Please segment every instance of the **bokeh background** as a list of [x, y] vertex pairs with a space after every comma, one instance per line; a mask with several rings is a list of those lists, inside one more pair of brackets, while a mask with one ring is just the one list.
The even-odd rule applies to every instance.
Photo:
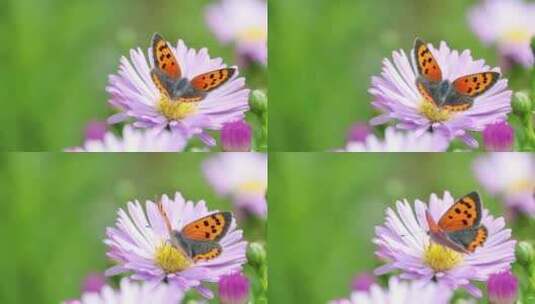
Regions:
[[[104, 120], [113, 112], [107, 103], [108, 96], [105, 90], [109, 74], [117, 72], [120, 57], [127, 54], [131, 48], [148, 49], [152, 33], [159, 32], [174, 44], [180, 37], [189, 46], [197, 49], [207, 47], [212, 57], [222, 57], [227, 64], [237, 64], [233, 46], [222, 46], [206, 26], [204, 15], [205, 5], [216, 1], [205, 0], [185, 1], [161, 0], [119, 0], [115, 1], [97, 0], [2, 0], [0, 5], [0, 99], [2, 106], [0, 113], [0, 151], [57, 151], [83, 143], [84, 126], [90, 120]], [[266, 86], [267, 76], [265, 70], [249, 69], [240, 71], [247, 77], [247, 84], [255, 88]]]
[[[0, 237], [2, 244], [0, 255], [0, 268], [2, 272], [0, 279], [0, 303], [33, 303], [56, 304], [65, 299], [79, 297], [81, 283], [90, 272], [102, 272], [111, 265], [105, 255], [105, 228], [115, 224], [117, 209], [125, 207], [127, 201], [137, 199], [141, 201], [152, 200], [162, 194], [174, 195], [175, 191], [180, 191], [186, 199], [196, 201], [204, 199], [209, 209], [232, 210], [231, 202], [217, 196], [205, 179], [201, 171], [201, 163], [211, 155], [191, 153], [181, 155], [161, 154], [99, 154], [5, 153], [0, 155], [0, 215]], [[245, 240], [265, 242], [265, 224], [252, 220], [244, 220], [237, 223], [245, 232]]]
[[[485, 59], [490, 66], [496, 66], [500, 63], [494, 49], [483, 46], [468, 27], [467, 18], [468, 9], [478, 2], [474, 0], [438, 1], [404, 0], [399, 1], [383, 0], [345, 0], [335, 1], [313, 0], [269, 1], [270, 68], [270, 97], [272, 101], [270, 114], [270, 149], [274, 151], [323, 151], [344, 146], [347, 130], [355, 121], [367, 121], [376, 115], [370, 104], [372, 100], [368, 90], [372, 76], [380, 73], [383, 58], [391, 56], [393, 50], [402, 49], [407, 51], [412, 47], [416, 35], [436, 45], [443, 39], [456, 49], [471, 49], [473, 56]], [[522, 81], [512, 83], [513, 88], [523, 88]]]
[[[502, 204], [488, 195], [478, 183], [472, 172], [472, 164], [478, 153], [463, 154], [457, 153], [390, 153], [386, 155], [379, 153], [336, 154], [330, 153], [271, 153], [269, 162], [270, 216], [268, 240], [270, 247], [270, 279], [269, 298], [271, 303], [299, 303], [322, 304], [337, 298], [347, 298], [350, 294], [350, 284], [356, 273], [371, 272], [379, 265], [374, 255], [375, 247], [372, 242], [375, 226], [384, 223], [386, 207], [393, 207], [396, 200], [407, 199], [412, 203], [416, 198], [426, 202], [432, 192], [442, 196], [446, 189], [456, 198], [475, 190], [479, 191], [484, 205], [494, 216], [502, 216], [504, 212]], [[515, 238], [532, 238], [535, 226], [532, 221], [531, 226], [525, 223], [516, 223], [523, 229], [514, 229]]]

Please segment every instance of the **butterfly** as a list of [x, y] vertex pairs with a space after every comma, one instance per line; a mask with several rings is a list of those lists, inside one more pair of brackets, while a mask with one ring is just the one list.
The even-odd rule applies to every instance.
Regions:
[[500, 73], [491, 71], [472, 74], [460, 77], [455, 80], [451, 83], [446, 79], [444, 79], [439, 65], [424, 41], [416, 37], [414, 44], [414, 55], [417, 68], [419, 74], [416, 79], [416, 85], [418, 90], [426, 101], [433, 103], [437, 107], [454, 112], [464, 111], [470, 108], [473, 104], [475, 98], [486, 92], [495, 85], [500, 77]]
[[426, 211], [426, 218], [429, 228], [429, 234], [434, 242], [452, 249], [458, 252], [465, 253], [470, 253], [474, 252], [476, 248], [484, 244], [488, 235], [488, 231], [486, 227], [481, 225], [482, 209], [478, 192], [471, 192], [458, 200], [443, 214], [437, 224], [427, 209]]
[[236, 72], [236, 68], [224, 68], [215, 70], [195, 76], [191, 80], [183, 76], [179, 63], [172, 50], [162, 36], [155, 32], [152, 38], [152, 51], [154, 67], [151, 71], [151, 78], [158, 89], [161, 93], [172, 101], [187, 102], [198, 102], [205, 98], [208, 93], [218, 88], [227, 82]]
[[172, 228], [170, 220], [161, 203], [158, 203], [158, 209], [164, 220], [167, 229], [171, 237], [170, 243], [176, 248], [182, 251], [184, 254], [195, 262], [211, 260], [219, 256], [222, 252], [222, 247], [218, 242], [226, 235], [230, 227], [233, 217], [231, 212], [217, 212], [203, 217], [185, 225], [180, 231], [174, 230]]

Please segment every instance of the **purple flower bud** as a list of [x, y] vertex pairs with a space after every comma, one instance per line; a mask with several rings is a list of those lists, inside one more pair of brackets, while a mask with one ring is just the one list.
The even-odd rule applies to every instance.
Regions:
[[84, 293], [89, 292], [94, 292], [98, 293], [104, 287], [106, 283], [104, 275], [100, 273], [91, 273], [85, 277], [82, 288]]
[[350, 127], [350, 128], [347, 135], [347, 141], [350, 142], [364, 142], [368, 136], [372, 133], [372, 129], [367, 123], [359, 122], [354, 124]]
[[249, 296], [249, 279], [240, 273], [234, 273], [234, 274], [222, 276], [219, 281], [219, 290], [220, 302], [223, 304], [243, 304], [247, 303]]
[[221, 133], [221, 139], [222, 147], [223, 151], [230, 152], [247, 152], [251, 150], [252, 130], [250, 126], [247, 122], [241, 120], [224, 124]]
[[512, 304], [516, 302], [518, 290], [518, 281], [511, 271], [504, 271], [504, 272], [492, 274], [487, 281], [487, 285], [489, 301], [492, 304]]
[[97, 121], [91, 121], [86, 125], [85, 130], [85, 139], [88, 140], [102, 140], [104, 137], [107, 131], [107, 125], [105, 122]]
[[351, 285], [351, 289], [354, 291], [362, 291], [367, 292], [370, 288], [372, 285], [376, 283], [375, 276], [369, 273], [359, 273], [359, 274], [355, 276], [353, 280]]
[[487, 126], [482, 133], [483, 139], [484, 144], [487, 151], [497, 151], [501, 152], [506, 151], [511, 151], [513, 146], [514, 138], [514, 129], [505, 121], [495, 123]]

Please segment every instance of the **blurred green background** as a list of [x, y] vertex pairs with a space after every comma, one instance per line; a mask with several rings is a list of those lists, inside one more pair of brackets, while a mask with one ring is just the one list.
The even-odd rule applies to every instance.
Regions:
[[[2, 109], [0, 113], [0, 151], [56, 151], [82, 143], [84, 128], [87, 122], [93, 119], [104, 120], [113, 112], [107, 103], [108, 96], [105, 90], [109, 74], [117, 72], [120, 56], [127, 55], [130, 49], [140, 47], [144, 50], [148, 48], [152, 34], [157, 31], [174, 43], [181, 37], [189, 47], [198, 48], [207, 47], [211, 56], [221, 57], [229, 64], [236, 64], [233, 47], [220, 45], [205, 23], [204, 9], [207, 4], [215, 2], [207, 0], [184, 1], [162, 0], [119, 0], [115, 1], [97, 0], [2, 0], [0, 4], [0, 74]], [[249, 86], [266, 85], [266, 73], [261, 70], [244, 70]]]
[[[386, 155], [379, 153], [339, 153], [271, 153], [269, 161], [270, 215], [268, 241], [270, 248], [270, 281], [269, 298], [271, 303], [325, 303], [329, 300], [349, 296], [351, 279], [359, 272], [371, 272], [378, 266], [374, 254], [375, 247], [371, 241], [374, 235], [374, 227], [384, 223], [386, 207], [394, 206], [394, 201], [407, 198], [412, 204], [416, 198], [427, 202], [432, 192], [442, 196], [446, 189], [456, 198], [478, 189], [484, 205], [495, 216], [503, 216], [502, 205], [486, 193], [476, 180], [472, 172], [472, 164], [478, 153], [465, 154], [455, 153], [390, 153]], [[526, 225], [522, 231], [515, 230], [515, 235], [525, 237], [533, 234], [535, 227]]]
[[452, 47], [458, 49], [470, 49], [475, 57], [485, 59], [488, 64], [496, 66], [498, 62], [494, 49], [483, 46], [468, 27], [467, 16], [468, 9], [479, 1], [470, 0], [438, 1], [404, 0], [400, 1], [382, 0], [342, 0], [336, 1], [314, 0], [269, 1], [270, 71], [269, 76], [271, 105], [270, 126], [270, 149], [274, 151], [322, 151], [344, 146], [347, 128], [356, 121], [367, 121], [376, 115], [370, 104], [372, 100], [368, 91], [372, 76], [380, 74], [383, 58], [391, 58], [392, 51], [400, 49], [410, 50], [416, 35], [436, 45], [443, 39]]
[[[160, 154], [89, 154], [19, 153], [0, 153], [0, 212], [1, 216], [0, 235], [3, 244], [0, 253], [0, 267], [2, 274], [0, 281], [0, 303], [35, 303], [56, 304], [65, 299], [79, 297], [81, 284], [85, 276], [91, 272], [102, 272], [110, 265], [105, 255], [105, 227], [114, 225], [118, 208], [125, 207], [127, 201], [137, 199], [141, 201], [152, 200], [162, 194], [174, 195], [175, 191], [181, 191], [185, 198], [195, 201], [205, 199], [209, 209], [232, 210], [231, 202], [217, 196], [205, 179], [201, 171], [201, 162], [211, 155], [192, 153], [180, 155]], [[239, 223], [249, 241], [265, 241], [265, 229], [263, 223], [248, 221]]]

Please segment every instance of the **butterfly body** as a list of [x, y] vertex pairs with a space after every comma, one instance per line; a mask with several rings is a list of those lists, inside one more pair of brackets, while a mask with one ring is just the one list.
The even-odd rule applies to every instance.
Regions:
[[441, 107], [448, 105], [454, 104], [463, 103], [469, 104], [470, 107], [473, 103], [473, 98], [459, 94], [448, 80], [443, 80], [437, 83], [428, 80], [421, 76], [419, 76], [416, 83], [422, 86], [429, 92], [429, 94], [436, 106]]
[[500, 74], [496, 72], [484, 72], [472, 74], [460, 77], [451, 82], [443, 77], [441, 69], [438, 63], [425, 43], [417, 37], [414, 44], [414, 57], [418, 73], [416, 80], [416, 87], [426, 101], [431, 102], [437, 107], [455, 112], [460, 111], [464, 111], [472, 107], [475, 98], [488, 91], [498, 81]]
[[202, 91], [195, 88], [187, 78], [183, 77], [178, 79], [174, 79], [170, 77], [162, 71], [158, 69], [153, 69], [152, 74], [153, 74], [153, 78], [156, 77], [165, 89], [166, 92], [170, 99], [174, 101], [196, 99], [201, 100], [205, 97], [207, 93]]
[[204, 241], [192, 240], [183, 235], [178, 231], [173, 231], [171, 239], [171, 243], [176, 247], [178, 247], [183, 250], [186, 255], [194, 260], [204, 254], [212, 252], [216, 254], [220, 253], [221, 249], [221, 245], [217, 242], [208, 240]]
[[437, 224], [428, 211], [426, 211], [426, 218], [429, 228], [429, 235], [434, 242], [447, 247], [458, 252], [467, 254], [474, 252], [476, 248], [483, 245], [487, 238], [488, 232], [485, 226], [481, 225], [481, 203], [477, 192], [473, 192], [460, 199], [445, 212]]
[[217, 212], [203, 217], [185, 225], [180, 231], [173, 229], [169, 218], [162, 205], [158, 203], [158, 210], [162, 216], [170, 236], [170, 243], [182, 252], [189, 258], [195, 262], [211, 260], [219, 256], [222, 252], [222, 247], [218, 242], [227, 234], [233, 219], [231, 212]]
[[233, 77], [236, 71], [236, 68], [222, 68], [198, 75], [190, 79], [182, 75], [182, 71], [179, 63], [172, 50], [162, 36], [156, 33], [152, 39], [152, 53], [154, 67], [151, 71], [151, 78], [161, 94], [173, 101], [182, 102], [198, 102], [205, 98], [208, 93], [220, 87]]

